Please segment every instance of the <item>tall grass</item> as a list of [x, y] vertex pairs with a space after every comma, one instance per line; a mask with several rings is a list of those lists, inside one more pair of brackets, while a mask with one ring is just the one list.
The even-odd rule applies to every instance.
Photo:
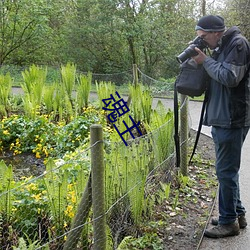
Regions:
[[100, 109], [104, 105], [102, 101], [104, 99], [110, 98], [111, 93], [115, 98], [115, 84], [114, 84], [111, 82], [103, 82], [103, 81], [99, 83], [96, 82], [97, 96], [98, 94], [99, 105]]
[[10, 74], [8, 73], [5, 75], [0, 75], [0, 115], [2, 115], [7, 116], [7, 115], [9, 108], [8, 99], [10, 95], [11, 91], [12, 84], [12, 80]]
[[138, 122], [139, 121], [143, 121], [148, 123], [149, 125], [150, 121], [151, 114], [152, 108], [152, 102], [153, 98], [151, 93], [149, 89], [144, 89], [144, 87], [142, 84], [138, 84], [136, 85], [129, 85], [129, 90], [132, 102], [131, 105], [131, 109], [133, 113], [134, 120]]
[[64, 88], [71, 102], [72, 102], [72, 93], [75, 86], [76, 76], [76, 65], [69, 63], [67, 63], [66, 66], [61, 66], [61, 73], [62, 85]]
[[88, 106], [90, 92], [91, 88], [92, 79], [92, 75], [90, 72], [86, 75], [80, 75], [78, 80], [79, 84], [77, 88], [76, 104], [78, 108], [79, 112], [83, 108]]
[[123, 199], [123, 202], [127, 202], [124, 209], [131, 212], [134, 220], [138, 225], [142, 218], [142, 214], [145, 209], [144, 202], [144, 191], [146, 180], [148, 173], [148, 167], [151, 160], [152, 154], [150, 153], [147, 140], [142, 139], [137, 143], [132, 143], [128, 148], [122, 143], [111, 143], [111, 154], [106, 154], [105, 181], [106, 203], [108, 209], [114, 203], [122, 197], [127, 195], [127, 197]]
[[22, 72], [24, 82], [20, 84], [24, 92], [23, 103], [24, 101], [24, 109], [26, 114], [30, 117], [35, 117], [40, 108], [42, 101], [44, 87], [46, 82], [47, 68], [41, 68], [37, 66], [33, 65], [29, 68], [30, 69]]
[[8, 223], [10, 219], [12, 214], [12, 210], [13, 202], [14, 201], [13, 194], [9, 191], [13, 188], [14, 178], [13, 173], [12, 166], [10, 165], [7, 167], [3, 160], [1, 161], [0, 162], [0, 214], [5, 217], [4, 218], [5, 223]]
[[173, 151], [174, 146], [173, 135], [174, 124], [173, 113], [171, 110], [167, 111], [161, 101], [159, 101], [155, 110], [152, 111], [151, 118], [151, 122], [150, 124], [146, 124], [146, 128], [148, 132], [152, 131], [151, 137], [152, 139], [152, 143], [155, 156], [156, 160], [157, 158], [158, 163], [163, 162]]

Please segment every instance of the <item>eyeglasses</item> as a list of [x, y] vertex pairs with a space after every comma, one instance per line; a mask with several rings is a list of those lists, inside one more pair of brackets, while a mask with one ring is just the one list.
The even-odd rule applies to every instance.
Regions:
[[210, 34], [215, 32], [207, 32], [205, 33], [200, 35], [199, 37], [203, 39], [204, 39]]

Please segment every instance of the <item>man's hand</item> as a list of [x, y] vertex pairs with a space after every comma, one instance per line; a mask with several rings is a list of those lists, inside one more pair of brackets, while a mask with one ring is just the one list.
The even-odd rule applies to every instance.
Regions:
[[207, 56], [198, 48], [196, 46], [195, 49], [198, 54], [197, 56], [192, 57], [196, 62], [198, 64], [203, 64], [203, 63]]

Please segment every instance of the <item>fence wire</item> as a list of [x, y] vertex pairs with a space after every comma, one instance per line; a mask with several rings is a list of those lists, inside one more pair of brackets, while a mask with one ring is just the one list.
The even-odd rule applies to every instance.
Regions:
[[[44, 165], [39, 166], [44, 173], [36, 176], [24, 177], [16, 179], [14, 170], [2, 161], [0, 168], [1, 189], [0, 198], [0, 245], [1, 249], [83, 249], [92, 249], [94, 244], [93, 237], [93, 224], [101, 218], [93, 218], [93, 212], [91, 207], [92, 195], [91, 174], [90, 150], [96, 145], [83, 149], [78, 149], [74, 154], [75, 158], [66, 157], [60, 160], [49, 159]], [[134, 139], [127, 137], [128, 147], [121, 141], [112, 142], [107, 139], [98, 143], [104, 143], [105, 181], [105, 195], [106, 239], [107, 249], [116, 249], [129, 237], [135, 237], [143, 232], [138, 230], [140, 223], [153, 218], [155, 214], [154, 207], [155, 203], [162, 199], [162, 192], [161, 183], [171, 183], [175, 163], [175, 159], [173, 135], [174, 134], [173, 115], [169, 115], [168, 120], [155, 129], [145, 128], [146, 133], [142, 136]], [[149, 80], [153, 82], [155, 81], [151, 78], [141, 73], [144, 84]], [[71, 243], [66, 246], [67, 239], [71, 235]], [[21, 184], [17, 187], [12, 188], [16, 182]]]
[[[11, 249], [15, 246], [31, 242], [36, 249], [62, 249], [69, 233], [78, 229], [83, 231], [77, 241], [77, 249], [91, 249], [93, 224], [91, 209], [85, 208], [88, 217], [73, 229], [71, 225], [78, 208], [84, 190], [88, 187], [87, 183], [91, 169], [84, 162], [72, 161], [66, 162], [48, 162], [43, 174], [36, 177], [25, 178], [18, 187], [10, 189], [6, 187], [6, 191], [0, 194], [1, 210], [11, 215], [6, 217], [2, 213], [1, 222], [1, 249]], [[163, 135], [172, 128], [171, 120], [158, 129], [141, 138], [131, 140], [127, 148], [122, 141], [113, 143], [105, 141], [105, 182], [107, 226], [108, 237], [110, 241], [110, 249], [116, 249], [123, 239], [131, 234], [135, 236], [137, 227], [141, 221], [152, 216], [154, 212], [152, 205], [157, 191], [161, 182], [169, 181], [171, 172], [174, 166], [173, 143], [172, 139], [166, 141]], [[90, 153], [89, 148], [80, 153], [88, 157]], [[11, 187], [11, 177], [8, 185]], [[159, 159], [164, 159], [160, 163]], [[143, 214], [147, 214], [144, 218]]]

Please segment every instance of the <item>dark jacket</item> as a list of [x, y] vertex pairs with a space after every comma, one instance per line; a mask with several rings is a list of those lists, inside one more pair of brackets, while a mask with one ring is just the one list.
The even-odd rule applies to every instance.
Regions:
[[203, 64], [205, 69], [211, 78], [208, 95], [208, 99], [205, 117], [204, 118], [204, 125], [213, 126], [217, 126], [225, 128], [238, 128], [248, 126], [250, 126], [250, 77], [249, 73], [250, 57], [250, 46], [247, 40], [240, 34], [240, 30], [236, 27], [233, 27], [225, 32], [218, 50], [214, 50], [212, 57], [207, 57]]

